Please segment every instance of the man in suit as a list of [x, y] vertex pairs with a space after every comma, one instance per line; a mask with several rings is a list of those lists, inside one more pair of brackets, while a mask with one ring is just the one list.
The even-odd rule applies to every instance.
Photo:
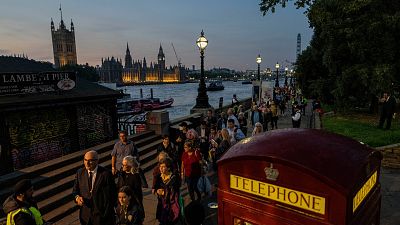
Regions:
[[96, 151], [90, 150], [84, 156], [84, 168], [78, 169], [76, 174], [75, 183], [73, 189], [73, 195], [76, 203], [80, 208], [79, 218], [82, 225], [114, 225], [114, 206], [116, 202], [117, 191], [112, 172], [98, 165], [98, 155]]
[[389, 130], [391, 126], [391, 122], [396, 110], [396, 99], [392, 96], [387, 93], [389, 92], [384, 92], [383, 94], [383, 98], [380, 99], [380, 104], [381, 102], [382, 106], [379, 124], [378, 128], [383, 128], [383, 126], [386, 119], [386, 126], [385, 130]]

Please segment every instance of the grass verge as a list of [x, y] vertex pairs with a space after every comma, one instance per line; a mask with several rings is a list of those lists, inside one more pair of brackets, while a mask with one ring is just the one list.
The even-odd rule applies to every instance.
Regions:
[[335, 116], [327, 116], [322, 118], [322, 121], [324, 129], [329, 131], [343, 135], [355, 139], [368, 145], [372, 147], [378, 147], [398, 143], [400, 143], [400, 121], [398, 117], [392, 121], [392, 125], [390, 130], [386, 130], [378, 129], [377, 126], [379, 119], [379, 115], [356, 114], [340, 115], [336, 114]]

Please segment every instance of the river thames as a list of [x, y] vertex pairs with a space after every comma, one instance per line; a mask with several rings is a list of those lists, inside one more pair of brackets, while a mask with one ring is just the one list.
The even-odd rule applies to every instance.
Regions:
[[[163, 84], [153, 85], [131, 86], [126, 86], [118, 88], [124, 90], [124, 92], [130, 94], [132, 98], [140, 98], [140, 89], [143, 89], [143, 97], [150, 97], [150, 89], [153, 89], [153, 94], [155, 98], [159, 98], [162, 100], [169, 98], [173, 98], [174, 102], [171, 108], [167, 108], [170, 118], [173, 119], [188, 115], [190, 114], [190, 109], [194, 106], [198, 92], [199, 83], [187, 83], [183, 84]], [[231, 103], [232, 95], [236, 94], [239, 100], [251, 97], [252, 88], [252, 84], [242, 84], [241, 81], [236, 82], [230, 81], [224, 81], [223, 84], [225, 89], [221, 91], [208, 91], [209, 102], [212, 107], [218, 108], [219, 98], [223, 96], [223, 105], [227, 105]]]

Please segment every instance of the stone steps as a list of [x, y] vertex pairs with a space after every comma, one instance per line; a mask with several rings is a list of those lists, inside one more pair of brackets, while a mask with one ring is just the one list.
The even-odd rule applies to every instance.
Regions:
[[[38, 202], [39, 208], [44, 218], [48, 221], [55, 222], [77, 210], [78, 208], [73, 201], [72, 190], [76, 171], [83, 166], [83, 162], [82, 158], [86, 150], [84, 150], [65, 156], [28, 168], [5, 175], [0, 177], [0, 181], [2, 184], [0, 188], [0, 197], [1, 203], [12, 193], [14, 184], [19, 180], [27, 178], [32, 179], [35, 190], [35, 198]], [[149, 131], [129, 137], [132, 141], [133, 140], [138, 148], [141, 161], [141, 167], [145, 172], [150, 170], [156, 165], [157, 161], [156, 157], [157, 153], [156, 148], [161, 142], [161, 136], [155, 135], [154, 131]], [[116, 140], [90, 148], [99, 152], [99, 164], [107, 168], [111, 168], [111, 152]], [[0, 218], [0, 225], [5, 222], [4, 218]], [[4, 213], [1, 209], [0, 217], [5, 217]]]

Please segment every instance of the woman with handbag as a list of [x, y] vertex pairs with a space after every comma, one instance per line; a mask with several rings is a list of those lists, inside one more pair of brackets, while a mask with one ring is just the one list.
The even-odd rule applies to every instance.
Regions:
[[177, 223], [179, 219], [180, 214], [179, 195], [180, 181], [178, 175], [173, 173], [172, 168], [172, 161], [169, 157], [164, 159], [159, 162], [160, 175], [156, 179], [155, 186], [154, 186], [158, 200], [156, 215], [156, 220], [157, 218], [161, 225], [172, 225]]

